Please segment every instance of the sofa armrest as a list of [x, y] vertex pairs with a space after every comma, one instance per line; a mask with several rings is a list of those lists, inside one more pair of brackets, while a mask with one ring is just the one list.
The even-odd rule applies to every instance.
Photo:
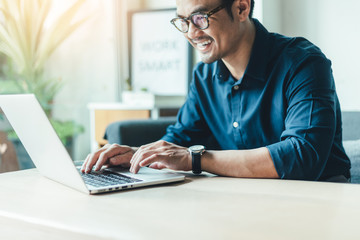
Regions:
[[106, 128], [104, 139], [108, 140], [110, 144], [116, 143], [122, 145], [135, 146], [135, 147], [139, 146], [159, 140], [166, 132], [167, 127], [172, 124], [176, 123], [176, 117], [166, 117], [157, 119], [132, 120], [120, 121], [112, 123]]
[[343, 142], [343, 145], [345, 150], [347, 154], [350, 159], [351, 163], [351, 170], [350, 168], [351, 176], [351, 182], [354, 183], [360, 183], [360, 139], [356, 140], [348, 140]]
[[360, 111], [343, 111], [342, 114], [342, 120], [343, 136], [343, 140], [355, 140], [360, 139]]

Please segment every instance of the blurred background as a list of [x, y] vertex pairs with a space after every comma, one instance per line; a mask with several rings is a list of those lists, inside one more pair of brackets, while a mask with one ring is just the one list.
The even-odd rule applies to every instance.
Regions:
[[[176, 8], [175, 0], [27, 0], [20, 1], [1, 0], [0, 59], [0, 93], [29, 92], [36, 92], [59, 134], [65, 134], [63, 143], [69, 146], [73, 159], [78, 160], [84, 159], [94, 148], [92, 144], [94, 136], [92, 132], [94, 127], [92, 111], [102, 104], [123, 103], [123, 92], [131, 90], [130, 61], [129, 50], [131, 46], [129, 35], [131, 29], [129, 12]], [[360, 110], [360, 98], [358, 92], [360, 88], [359, 56], [360, 52], [360, 31], [358, 31], [360, 2], [355, 0], [336, 1], [332, 0], [270, 0], [255, 0], [255, 17], [259, 19], [268, 30], [290, 36], [303, 36], [320, 47], [333, 64], [333, 70], [341, 105], [343, 110]], [[171, 102], [175, 109], [183, 103], [185, 96], [163, 94], [159, 101]], [[192, 66], [199, 60], [195, 52], [191, 52], [188, 64]], [[131, 95], [129, 100], [144, 99], [149, 100], [149, 96], [140, 96]], [[149, 29], [156, 28], [149, 20], [143, 24]], [[5, 128], [4, 118], [0, 118], [0, 131]], [[5, 32], [16, 39], [11, 41]], [[24, 34], [20, 33], [17, 29], [24, 29]], [[157, 100], [149, 91], [150, 98]], [[16, 25], [22, 18], [23, 24]], [[179, 38], [183, 38], [181, 34], [176, 32]], [[147, 117], [155, 117], [153, 112]], [[73, 136], [68, 142], [68, 134]], [[24, 27], [24, 23], [32, 27]], [[35, 44], [41, 40], [43, 44]], [[119, 108], [127, 108], [122, 104]]]

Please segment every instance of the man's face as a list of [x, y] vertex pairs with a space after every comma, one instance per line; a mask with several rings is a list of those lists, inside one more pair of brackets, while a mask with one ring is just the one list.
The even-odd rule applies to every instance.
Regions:
[[[236, 20], [232, 20], [226, 10], [222, 9], [209, 17], [209, 26], [207, 29], [201, 30], [197, 28], [191, 23], [190, 23], [188, 32], [183, 34], [197, 51], [198, 50], [201, 56], [201, 60], [206, 63], [210, 63], [227, 57], [233, 52], [238, 44], [236, 39], [238, 39], [239, 31]], [[223, 3], [219, 0], [176, 0], [177, 8], [177, 13], [179, 17], [189, 17], [192, 13], [199, 12], [209, 12]]]

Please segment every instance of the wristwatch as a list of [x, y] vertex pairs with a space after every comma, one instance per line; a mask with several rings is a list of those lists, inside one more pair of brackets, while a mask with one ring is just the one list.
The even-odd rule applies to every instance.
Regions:
[[199, 174], [202, 172], [201, 167], [201, 156], [205, 151], [205, 147], [201, 145], [195, 145], [188, 148], [189, 151], [192, 156], [192, 172], [195, 174]]

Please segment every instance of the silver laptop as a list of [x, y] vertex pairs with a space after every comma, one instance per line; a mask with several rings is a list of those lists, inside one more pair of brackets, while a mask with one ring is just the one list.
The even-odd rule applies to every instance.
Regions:
[[92, 194], [121, 190], [185, 180], [185, 176], [180, 174], [145, 167], [141, 168], [138, 174], [131, 174], [128, 169], [114, 168], [104, 169], [99, 172], [95, 172], [86, 175], [81, 173], [79, 169], [75, 165], [53, 128], [39, 103], [33, 94], [15, 94], [13, 95], [0, 95], [0, 107], [21, 141], [40, 173], [46, 177], [60, 183], [85, 193]]

